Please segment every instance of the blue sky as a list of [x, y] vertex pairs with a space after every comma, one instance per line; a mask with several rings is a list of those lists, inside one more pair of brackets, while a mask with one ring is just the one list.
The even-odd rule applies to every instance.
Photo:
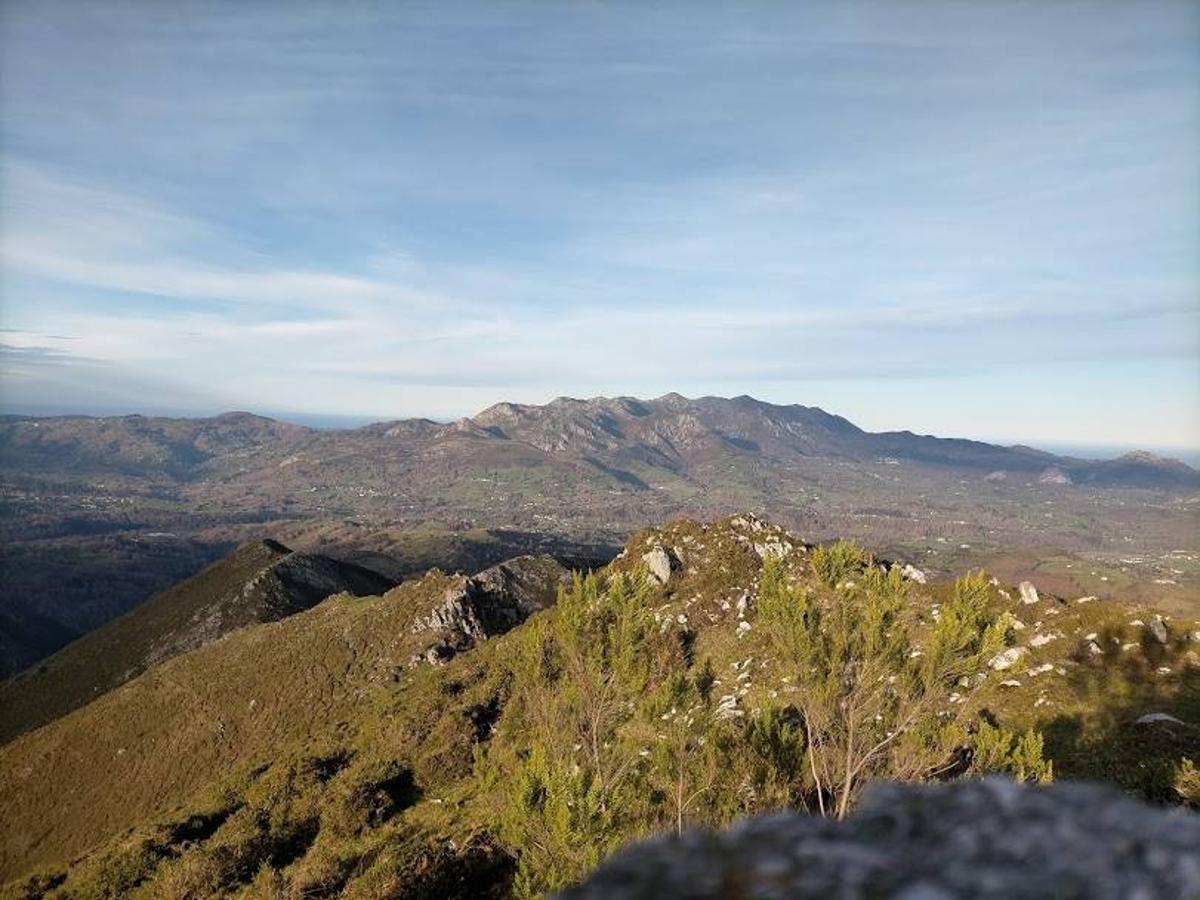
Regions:
[[561, 395], [752, 394], [767, 400], [820, 405], [864, 425], [995, 439], [1200, 447], [1200, 7], [1190, 3], [388, 3], [62, 3], [13, 0], [0, 7], [0, 326], [2, 403], [10, 410], [195, 413], [230, 409], [380, 417], [468, 415], [499, 399], [539, 402]]

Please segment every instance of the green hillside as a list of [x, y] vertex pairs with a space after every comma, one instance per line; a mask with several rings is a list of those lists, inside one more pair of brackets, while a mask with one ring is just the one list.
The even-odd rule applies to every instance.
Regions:
[[435, 666], [426, 652], [443, 641], [467, 580], [435, 572], [372, 599], [337, 596], [278, 622], [248, 627], [159, 665], [88, 705], [0, 748], [0, 875], [11, 897], [289, 897], [504, 896], [535, 893], [577, 880], [606, 854], [634, 836], [789, 806], [837, 815], [852, 807], [863, 782], [875, 777], [945, 778], [995, 770], [1030, 779], [1089, 776], [1166, 803], [1198, 798], [1188, 759], [1200, 761], [1200, 669], [1195, 622], [1167, 621], [1106, 602], [1030, 595], [975, 574], [953, 584], [923, 585], [845, 543], [813, 548], [749, 516], [705, 525], [685, 520], [637, 534], [616, 561], [563, 591], [556, 606]]
[[297, 554], [275, 541], [249, 542], [194, 576], [73, 642], [44, 661], [0, 685], [0, 742], [54, 719], [116, 687], [158, 663], [201, 646], [245, 625], [276, 620], [307, 608], [333, 593], [379, 594], [395, 582], [369, 569], [315, 554]]

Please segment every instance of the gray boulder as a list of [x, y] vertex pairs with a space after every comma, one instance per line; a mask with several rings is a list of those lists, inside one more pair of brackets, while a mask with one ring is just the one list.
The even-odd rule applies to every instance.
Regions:
[[1159, 644], [1166, 645], [1168, 642], [1168, 631], [1166, 623], [1161, 616], [1157, 616], [1149, 623], [1148, 627], [1152, 635]]
[[844, 821], [800, 814], [781, 814], [749, 820], [720, 833], [692, 831], [680, 838], [658, 837], [631, 845], [600, 866], [584, 884], [559, 895], [567, 900], [648, 900], [667, 897], [694, 900], [772, 900], [787, 898], [903, 898], [907, 900], [1058, 898], [1062, 900], [1184, 900], [1200, 898], [1200, 815], [1148, 806], [1107, 787], [1083, 783], [1062, 783], [1046, 787], [1022, 786], [1001, 777], [937, 785], [879, 784], [869, 791], [855, 812]]

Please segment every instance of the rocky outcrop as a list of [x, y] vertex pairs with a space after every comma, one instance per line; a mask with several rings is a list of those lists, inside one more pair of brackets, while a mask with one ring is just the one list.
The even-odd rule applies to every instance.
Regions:
[[412, 633], [430, 632], [436, 637], [431, 646], [412, 661], [442, 662], [483, 640], [506, 632], [522, 622], [530, 615], [554, 604], [559, 588], [569, 583], [571, 573], [552, 556], [520, 556], [461, 580], [460, 584], [447, 590], [439, 604], [426, 616], [419, 618], [412, 627]]
[[656, 546], [643, 555], [642, 559], [646, 566], [649, 576], [659, 584], [665, 584], [669, 579], [674, 568], [674, 562], [671, 553], [660, 546]]
[[907, 900], [952, 900], [956, 898], [1034, 898], [1180, 900], [1200, 898], [1200, 816], [1148, 806], [1104, 786], [1067, 782], [1047, 787], [1022, 786], [1001, 778], [941, 785], [879, 785], [869, 791], [857, 810], [844, 822], [803, 814], [783, 814], [751, 820], [718, 834], [696, 831], [679, 838], [659, 837], [630, 846], [602, 865], [583, 885], [559, 895], [566, 900], [636, 900], [684, 896], [692, 900], [762, 898], [847, 898], [892, 897]]
[[1062, 469], [1056, 466], [1047, 467], [1038, 477], [1038, 482], [1042, 484], [1061, 485], [1069, 485], [1073, 483], [1071, 477]]

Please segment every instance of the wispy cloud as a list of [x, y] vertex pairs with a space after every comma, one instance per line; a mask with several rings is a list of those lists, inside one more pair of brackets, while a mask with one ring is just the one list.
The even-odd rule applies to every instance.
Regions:
[[[158, 378], [164, 403], [396, 415], [468, 413], [499, 398], [537, 400], [563, 393], [747, 392], [826, 404], [859, 417], [930, 417], [929, 389], [975, 391], [998, 432], [1063, 428], [1058, 411], [1095, 392], [1096, 367], [1113, 361], [1162, 403], [1158, 436], [1200, 435], [1200, 378], [1180, 377], [1200, 354], [1200, 177], [1194, 164], [1200, 121], [1200, 12], [1182, 5], [839, 4], [692, 6], [366, 4], [329, 17], [326, 3], [298, 4], [285, 16], [265, 5], [87, 8], [50, 2], [9, 7], [0, 26], [2, 324], [3, 373], [21, 373], [23, 402], [141, 403]], [[1136, 441], [1148, 418], [1103, 413], [1090, 436]], [[956, 431], [975, 428], [975, 408], [964, 404]], [[1029, 392], [1044, 403], [1031, 425]]]

